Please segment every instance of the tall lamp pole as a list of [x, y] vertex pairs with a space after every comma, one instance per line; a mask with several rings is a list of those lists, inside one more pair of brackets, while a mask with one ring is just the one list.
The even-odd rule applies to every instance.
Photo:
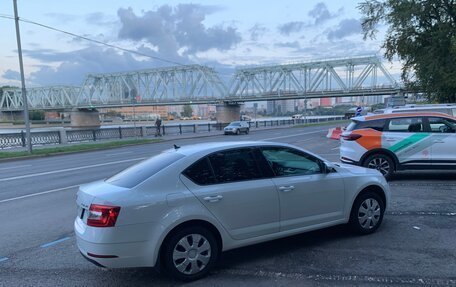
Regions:
[[25, 81], [23, 64], [21, 44], [20, 35], [19, 24], [19, 20], [17, 6], [17, 0], [13, 0], [14, 6], [16, 32], [18, 51], [21, 79], [22, 93], [22, 97], [24, 109], [24, 119], [26, 130], [26, 139], [28, 152], [32, 154], [32, 148], [30, 132], [30, 126], [29, 117], [28, 104], [25, 85]]

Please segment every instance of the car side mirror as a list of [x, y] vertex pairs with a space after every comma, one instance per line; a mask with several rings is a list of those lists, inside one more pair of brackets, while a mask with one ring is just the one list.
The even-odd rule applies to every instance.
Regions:
[[323, 173], [329, 173], [337, 171], [335, 169], [335, 165], [332, 163], [328, 162], [324, 162], [322, 163], [323, 167]]

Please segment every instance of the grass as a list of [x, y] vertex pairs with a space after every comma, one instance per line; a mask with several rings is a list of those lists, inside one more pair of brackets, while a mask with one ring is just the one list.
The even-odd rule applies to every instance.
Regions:
[[159, 142], [161, 139], [140, 139], [138, 140], [134, 140], [116, 141], [99, 143], [81, 144], [66, 146], [43, 148], [37, 148], [33, 150], [32, 154], [30, 154], [26, 151], [0, 152], [0, 159], [15, 158], [31, 156], [47, 156], [56, 154], [78, 152], [82, 151], [97, 150], [113, 148], [131, 145], [136, 145], [148, 143]]
[[336, 124], [347, 124], [351, 121], [349, 120], [338, 120], [334, 121], [328, 121], [315, 123], [311, 123], [298, 125], [292, 126], [298, 128], [299, 128], [311, 126], [322, 126]]

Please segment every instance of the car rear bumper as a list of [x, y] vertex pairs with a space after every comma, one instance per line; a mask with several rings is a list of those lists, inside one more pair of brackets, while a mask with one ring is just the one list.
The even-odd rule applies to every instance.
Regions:
[[154, 265], [148, 253], [150, 242], [146, 241], [146, 242], [120, 243], [113, 244], [101, 243], [102, 244], [89, 242], [84, 240], [78, 236], [76, 236], [77, 245], [80, 252], [87, 260], [97, 265], [109, 268], [147, 267], [153, 267]]
[[78, 217], [74, 223], [74, 227], [76, 238], [77, 247], [83, 256], [92, 263], [109, 268], [147, 267], [154, 267], [156, 255], [154, 256], [156, 244], [153, 240], [137, 240], [129, 242], [120, 242], [116, 240], [125, 235], [125, 233], [131, 233], [131, 231], [120, 228], [95, 228], [86, 226]]

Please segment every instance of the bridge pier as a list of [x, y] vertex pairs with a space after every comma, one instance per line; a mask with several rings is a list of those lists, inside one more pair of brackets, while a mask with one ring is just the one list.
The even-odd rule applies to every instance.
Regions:
[[83, 128], [89, 128], [100, 127], [99, 111], [95, 109], [83, 109], [73, 108], [70, 114], [71, 120], [71, 125], [72, 127]]
[[217, 122], [220, 123], [229, 123], [233, 121], [237, 121], [240, 120], [240, 114], [241, 104], [237, 103], [224, 103], [222, 104], [217, 104], [216, 107], [216, 114]]
[[9, 122], [18, 121], [24, 121], [24, 112], [22, 111], [3, 111], [1, 112], [0, 113], [0, 121], [11, 121]]

